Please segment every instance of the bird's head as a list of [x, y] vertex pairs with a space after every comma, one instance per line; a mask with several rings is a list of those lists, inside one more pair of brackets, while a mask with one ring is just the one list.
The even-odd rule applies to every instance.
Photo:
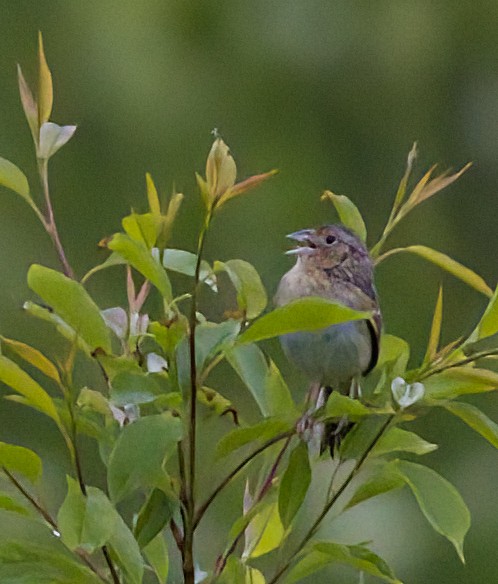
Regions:
[[341, 225], [326, 225], [316, 229], [305, 229], [292, 233], [286, 236], [299, 244], [295, 248], [288, 250], [286, 254], [295, 255], [306, 264], [318, 264], [324, 268], [332, 268], [345, 262], [361, 263], [370, 256], [364, 244], [352, 231]]

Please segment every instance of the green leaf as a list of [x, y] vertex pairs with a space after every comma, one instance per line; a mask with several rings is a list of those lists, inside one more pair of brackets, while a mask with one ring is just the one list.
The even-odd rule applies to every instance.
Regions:
[[397, 462], [396, 467], [400, 475], [412, 491], [424, 515], [436, 532], [446, 537], [454, 546], [462, 562], [464, 563], [463, 546], [464, 538], [470, 526], [470, 514], [468, 509], [460, 495], [453, 485], [430, 468], [414, 463], [401, 460]]
[[408, 252], [419, 256], [429, 261], [451, 274], [465, 283], [472, 288], [489, 297], [493, 296], [493, 292], [482, 278], [470, 269], [457, 262], [448, 256], [440, 252], [425, 246], [419, 245], [415, 245], [402, 248], [397, 248], [390, 250], [378, 259], [380, 261], [392, 255], [403, 252]]
[[336, 391], [333, 391], [328, 400], [325, 409], [325, 416], [328, 418], [347, 416], [352, 419], [367, 416], [375, 413], [356, 399], [353, 399], [343, 395]]
[[428, 344], [423, 362], [423, 364], [430, 363], [435, 357], [439, 346], [442, 322], [443, 302], [443, 290], [441, 285], [440, 287], [438, 297], [435, 308], [432, 323]]
[[117, 265], [122, 265], [127, 264], [125, 260], [122, 256], [115, 252], [114, 252], [109, 255], [105, 261], [92, 268], [85, 274], [81, 280], [81, 283], [84, 284], [91, 276], [100, 271]]
[[122, 233], [119, 233], [114, 235], [108, 244], [108, 248], [118, 253], [134, 268], [153, 284], [159, 291], [169, 304], [172, 300], [172, 291], [170, 282], [166, 272], [159, 262], [153, 257], [152, 253], [143, 242], [137, 241]]
[[296, 448], [292, 451], [287, 468], [282, 478], [279, 492], [278, 507], [281, 520], [284, 528], [288, 528], [302, 504], [304, 500], [311, 482], [311, 471], [308, 453], [308, 446], [301, 441]]
[[112, 404], [118, 407], [133, 404], [141, 404], [153, 401], [157, 396], [161, 394], [161, 390], [158, 384], [151, 375], [146, 374], [142, 371], [138, 372], [130, 372], [124, 371], [115, 375], [112, 380], [110, 393]]
[[79, 562], [64, 549], [62, 545], [58, 546], [42, 544], [22, 538], [24, 539], [13, 539], [0, 543], [0, 581], [5, 584], [102, 584], [102, 580], [97, 576], [86, 566]]
[[254, 344], [237, 346], [226, 352], [226, 356], [227, 360], [239, 376], [251, 393], [262, 413], [265, 417], [270, 415], [271, 411], [270, 407], [267, 403], [267, 396], [265, 391], [267, 379], [270, 374], [267, 362], [261, 350]]
[[442, 372], [431, 376], [424, 380], [425, 392], [425, 398], [440, 399], [452, 399], [464, 394], [474, 394], [492, 391], [498, 388], [498, 373], [485, 369], [481, 369], [470, 367], [453, 367]]
[[371, 498], [405, 486], [405, 482], [393, 466], [395, 463], [391, 462], [376, 469], [373, 474], [358, 486], [352, 497], [345, 507], [347, 509], [359, 504]]
[[[197, 256], [190, 252], [184, 250], [168, 248], [164, 250], [163, 259], [163, 265], [166, 269], [192, 277], [195, 275], [195, 271], [197, 260]], [[200, 281], [204, 281], [207, 279], [214, 279], [214, 273], [207, 261], [203, 260], [201, 262], [199, 277]]]
[[234, 259], [226, 262], [215, 262], [214, 267], [215, 272], [225, 271], [230, 279], [237, 293], [237, 302], [239, 310], [244, 314], [244, 318], [248, 320], [252, 320], [261, 314], [266, 307], [267, 303], [267, 295], [258, 273], [254, 267], [249, 263], [243, 260]]
[[477, 432], [492, 444], [496, 448], [498, 448], [498, 425], [476, 407], [470, 404], [459, 402], [448, 402], [443, 404], [442, 404], [444, 408], [462, 420], [471, 428]]
[[27, 121], [31, 131], [33, 139], [36, 145], [38, 139], [39, 128], [38, 119], [38, 107], [32, 92], [25, 79], [20, 66], [17, 64], [19, 90], [21, 101], [25, 115]]
[[61, 421], [52, 399], [49, 395], [39, 384], [20, 368], [17, 364], [5, 357], [0, 355], [0, 381], [4, 383], [17, 392], [26, 398], [30, 405], [35, 408], [44, 413], [55, 421], [60, 428], [61, 426]]
[[110, 545], [117, 558], [118, 562], [125, 571], [131, 584], [141, 584], [144, 566], [138, 545], [126, 524], [103, 492], [95, 487], [87, 487], [87, 493], [86, 498], [82, 493], [76, 481], [68, 477], [68, 494], [59, 511], [58, 518], [58, 524], [63, 542], [71, 549], [80, 548], [90, 553], [104, 545]]
[[240, 322], [235, 320], [227, 320], [220, 323], [207, 322], [199, 324], [196, 328], [196, 359], [198, 368], [201, 369], [205, 364], [219, 353], [223, 349], [232, 345], [240, 330]]
[[169, 563], [168, 548], [164, 536], [160, 533], [144, 548], [143, 552], [155, 573], [159, 584], [165, 584], [167, 580], [169, 571]]
[[380, 353], [376, 368], [380, 369], [387, 366], [393, 377], [404, 375], [410, 355], [410, 348], [408, 343], [402, 338], [388, 334], [383, 334], [380, 345]]
[[11, 349], [16, 354], [27, 362], [32, 365], [47, 376], [56, 382], [61, 383], [60, 376], [58, 370], [54, 364], [38, 350], [22, 342], [7, 338], [2, 336], [1, 339], [2, 343]]
[[354, 310], [341, 304], [329, 301], [323, 298], [315, 297], [305, 297], [293, 301], [272, 311], [255, 321], [239, 338], [240, 344], [246, 344], [294, 332], [316, 330], [325, 328], [331, 325], [353, 320], [367, 319], [371, 316], [371, 312], [363, 312]]
[[375, 576], [386, 582], [394, 584], [401, 584], [387, 564], [378, 556], [362, 545], [353, 545], [349, 546], [332, 542], [317, 542], [305, 548], [300, 560], [291, 570], [284, 580], [285, 584], [290, 584], [301, 581], [304, 578], [331, 564], [337, 563], [347, 565], [361, 572]]
[[110, 456], [108, 470], [108, 480], [110, 496], [113, 501], [118, 502], [138, 488], [143, 487], [156, 487], [168, 491], [169, 487], [169, 479], [163, 468], [164, 461], [174, 450], [178, 441], [182, 439], [182, 421], [168, 412], [160, 415], [154, 415], [142, 418], [124, 427], [118, 439]]
[[48, 121], [52, 112], [53, 100], [53, 95], [52, 76], [46, 60], [43, 44], [42, 34], [39, 31], [38, 40], [39, 74], [38, 79], [38, 116], [39, 126], [41, 127], [43, 123]]
[[341, 459], [357, 459], [363, 455], [366, 450], [370, 448], [374, 440], [378, 434], [381, 428], [386, 423], [386, 417], [379, 415], [372, 415], [361, 418], [346, 435], [340, 446], [340, 453]]
[[266, 402], [270, 416], [285, 415], [298, 415], [297, 409], [288, 386], [282, 376], [274, 361], [270, 360], [265, 381], [265, 386]]
[[426, 441], [415, 433], [395, 427], [393, 427], [383, 434], [372, 450], [371, 456], [381, 456], [389, 453], [398, 451], [407, 452], [419, 455], [427, 454], [437, 449], [438, 445]]
[[28, 510], [9, 494], [0, 492], [0, 509], [2, 509], [16, 513], [27, 516], [31, 514]]
[[140, 547], [143, 548], [149, 544], [163, 529], [168, 523], [172, 517], [175, 510], [178, 506], [178, 501], [172, 494], [167, 494], [163, 491], [159, 489], [153, 489], [140, 511], [139, 511], [134, 532], [135, 537]]
[[244, 556], [252, 558], [259, 557], [272, 551], [280, 545], [284, 537], [284, 528], [280, 519], [278, 511], [278, 504], [274, 502], [265, 507], [257, 514], [253, 518], [245, 530], [245, 538], [246, 542], [244, 552]]
[[20, 473], [31, 482], [34, 483], [38, 480], [42, 472], [42, 464], [41, 460], [37, 454], [27, 448], [0, 442], [0, 470], [5, 469], [12, 473]]
[[25, 199], [31, 206], [33, 203], [30, 193], [28, 181], [23, 172], [15, 165], [9, 161], [1, 157], [0, 158], [0, 186], [3, 186], [15, 192]]
[[147, 196], [150, 210], [152, 214], [157, 215], [161, 215], [160, 203], [158, 194], [157, 189], [155, 185], [151, 175], [147, 171], [146, 176], [146, 180]]
[[122, 220], [122, 226], [128, 236], [133, 240], [144, 244], [149, 250], [155, 245], [157, 238], [159, 221], [157, 216], [152, 213], [138, 214], [133, 212], [128, 216], [124, 217]]
[[281, 418], [268, 418], [254, 425], [243, 428], [236, 428], [224, 436], [218, 443], [216, 449], [216, 456], [219, 458], [223, 457], [236, 450], [252, 442], [262, 443], [292, 430], [294, 424], [288, 420]]
[[365, 224], [360, 212], [354, 203], [347, 197], [343, 195], [337, 195], [327, 189], [321, 196], [321, 200], [329, 199], [332, 202], [339, 216], [341, 223], [350, 229], [359, 236], [362, 241], [366, 243], [367, 233]]
[[472, 333], [467, 341], [464, 345], [475, 342], [486, 337], [489, 337], [498, 333], [498, 285], [493, 294], [480, 321], [475, 329]]
[[98, 307], [83, 286], [77, 282], [56, 271], [33, 263], [28, 272], [28, 284], [31, 289], [50, 306], [54, 309], [57, 314], [93, 349], [100, 348], [109, 354], [112, 350], [109, 331], [101, 315]]

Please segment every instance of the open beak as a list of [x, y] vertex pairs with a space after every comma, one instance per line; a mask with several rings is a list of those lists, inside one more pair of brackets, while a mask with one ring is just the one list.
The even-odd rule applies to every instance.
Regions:
[[314, 242], [315, 230], [313, 229], [303, 229], [287, 235], [286, 237], [297, 242], [301, 244], [296, 247], [285, 252], [288, 255], [297, 255], [295, 254], [306, 255], [312, 253], [316, 246]]

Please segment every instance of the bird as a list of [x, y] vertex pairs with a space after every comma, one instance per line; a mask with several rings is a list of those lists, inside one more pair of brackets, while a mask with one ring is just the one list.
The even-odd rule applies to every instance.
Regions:
[[[296, 263], [280, 280], [274, 299], [276, 306], [283, 306], [294, 300], [305, 297], [321, 297], [347, 306], [356, 310], [371, 311], [371, 319], [344, 322], [313, 331], [303, 331], [285, 334], [279, 338], [287, 359], [304, 373], [310, 383], [308, 399], [316, 409], [322, 405], [334, 389], [353, 398], [358, 398], [360, 391], [359, 379], [374, 369], [379, 356], [382, 319], [377, 293], [374, 282], [374, 264], [363, 241], [350, 229], [340, 223], [321, 227], [302, 229], [286, 236], [299, 245], [285, 253], [296, 256]], [[337, 423], [326, 425], [322, 443], [322, 451], [328, 446], [332, 454], [351, 427], [348, 421], [343, 419]]]

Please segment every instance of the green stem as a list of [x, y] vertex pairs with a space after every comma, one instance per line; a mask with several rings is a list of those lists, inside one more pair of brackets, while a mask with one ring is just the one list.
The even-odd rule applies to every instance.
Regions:
[[315, 521], [306, 534], [302, 539], [294, 552], [283, 566], [279, 568], [268, 584], [275, 584], [288, 569], [298, 554], [311, 539], [315, 534], [322, 522], [338, 499], [349, 485], [360, 469], [372, 450], [391, 423], [395, 416], [394, 414], [389, 416], [381, 427], [372, 441], [357, 461], [345, 480], [327, 503]]
[[188, 439], [188, 454], [186, 480], [186, 514], [184, 528], [183, 567], [184, 580], [185, 584], [194, 584], [195, 579], [194, 572], [193, 547], [194, 531], [195, 503], [196, 453], [197, 400], [197, 390], [198, 384], [196, 358], [196, 342], [195, 337], [197, 321], [197, 297], [201, 264], [206, 235], [212, 218], [212, 210], [208, 210], [204, 223], [199, 235], [197, 251], [197, 257], [194, 276], [194, 281], [191, 299], [189, 342], [190, 356], [190, 385], [189, 408]]
[[43, 218], [42, 222], [47, 232], [51, 238], [63, 269], [64, 274], [68, 277], [74, 279], [74, 273], [67, 259], [61, 242], [56, 224], [50, 194], [48, 180], [48, 160], [44, 159], [38, 159], [38, 168], [46, 206], [46, 217]]
[[476, 361], [483, 358], [490, 357], [498, 355], [498, 349], [494, 349], [486, 351], [481, 351], [461, 360], [449, 363], [443, 363], [438, 366], [428, 370], [420, 375], [417, 379], [421, 381], [431, 376], [445, 371], [452, 368], [456, 367], [463, 366]]

